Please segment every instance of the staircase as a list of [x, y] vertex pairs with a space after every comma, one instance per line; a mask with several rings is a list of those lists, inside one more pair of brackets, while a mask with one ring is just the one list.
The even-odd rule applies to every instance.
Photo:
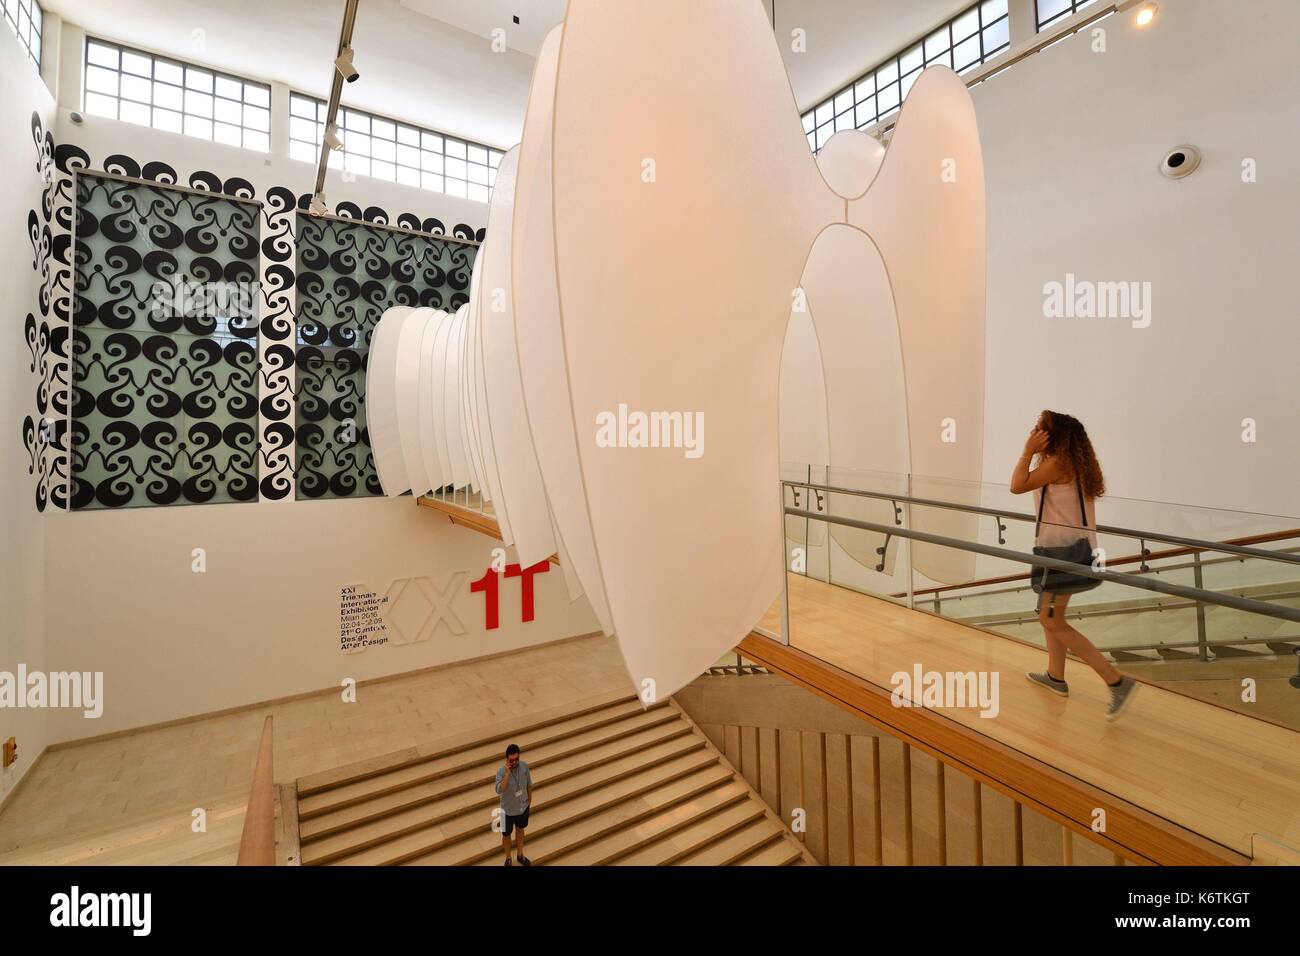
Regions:
[[317, 774], [296, 781], [297, 857], [303, 865], [502, 865], [501, 835], [490, 828], [498, 799], [492, 787], [507, 744], [518, 743], [533, 775], [534, 795], [524, 852], [535, 865], [817, 865], [812, 856], [677, 704], [671, 701], [645, 709], [634, 695], [617, 695]]

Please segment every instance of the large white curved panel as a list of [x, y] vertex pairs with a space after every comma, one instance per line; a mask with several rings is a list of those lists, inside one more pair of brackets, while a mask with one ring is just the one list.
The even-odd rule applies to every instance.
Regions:
[[[898, 328], [888, 274], [877, 249], [862, 231], [839, 223], [828, 227], [817, 239], [805, 267], [802, 284], [822, 354], [829, 424], [827, 485], [905, 493], [908, 464], [908, 414]], [[890, 501], [832, 493], [825, 502], [830, 514], [891, 526], [896, 513]], [[832, 538], [859, 564], [874, 569], [882, 563], [878, 549], [886, 546], [885, 535], [839, 525], [830, 525]], [[891, 571], [899, 545], [892, 537], [885, 553], [884, 571]]]
[[435, 387], [436, 351], [437, 336], [449, 317], [445, 311], [436, 310], [425, 326], [421, 346], [418, 409], [421, 451], [426, 475], [429, 480], [431, 489], [441, 488], [446, 482], [438, 449], [441, 427], [441, 401]]
[[515, 318], [511, 274], [511, 252], [516, 172], [519, 155], [518, 146], [507, 152], [499, 166], [489, 213], [487, 241], [481, 252], [483, 275], [481, 291], [483, 306], [481, 317], [489, 418], [502, 486], [502, 493], [507, 503], [518, 561], [525, 566], [542, 561], [557, 553], [549, 503], [528, 424], [515, 335]]
[[397, 415], [407, 476], [412, 493], [418, 497], [431, 489], [433, 485], [424, 463], [420, 414], [420, 386], [424, 339], [426, 328], [436, 315], [432, 308], [417, 308], [406, 317], [400, 330], [396, 368]]
[[443, 417], [446, 431], [447, 446], [454, 489], [466, 488], [471, 482], [472, 476], [467, 457], [462, 415], [460, 385], [461, 363], [461, 347], [468, 304], [462, 306], [454, 313], [446, 345]]
[[555, 239], [552, 200], [552, 130], [556, 73], [563, 27], [556, 27], [547, 35], [536, 60], [519, 151], [511, 255], [517, 353], [531, 439], [558, 535], [569, 556], [570, 564], [605, 634], [613, 633], [613, 629], [586, 505], [586, 496], [577, 450], [573, 412], [569, 396], [555, 265]]
[[[821, 482], [820, 475], [829, 458], [828, 410], [820, 344], [810, 311], [805, 307], [791, 312], [782, 352], [779, 383], [781, 477], [788, 480]], [[826, 524], [788, 515], [785, 519], [788, 560], [794, 547], [814, 548], [824, 546]], [[808, 510], [803, 491], [792, 489], [786, 492], [786, 504]], [[809, 478], [810, 466], [818, 472], [818, 477]]]
[[477, 446], [477, 438], [473, 433], [473, 421], [469, 405], [471, 367], [468, 358], [473, 319], [467, 302], [462, 326], [459, 347], [460, 374], [459, 379], [459, 405], [461, 421], [461, 430], [465, 448], [465, 453], [470, 475], [469, 482], [471, 489], [482, 492], [483, 486], [482, 473], [479, 466]]
[[[780, 358], [791, 302], [808, 250], [823, 225], [842, 218], [844, 204], [825, 185], [807, 147], [775, 40], [760, 4], [660, 0], [649, 17], [641, 4], [570, 0], [559, 61], [552, 151], [557, 272], [569, 386], [590, 519], [615, 632], [633, 680], [659, 700], [688, 683], [747, 634], [767, 611], [783, 586], [782, 535], [773, 527], [780, 508], [778, 438]], [[635, 440], [597, 443], [597, 427], [608, 416], [677, 412], [697, 430], [668, 435], [670, 447], [637, 447]]]
[[[897, 311], [907, 385], [913, 494], [923, 497], [951, 496], [974, 503], [982, 473], [986, 253], [984, 171], [976, 118], [968, 89], [952, 71], [939, 66], [924, 70], [909, 92], [878, 174], [864, 198], [849, 202], [849, 222], [864, 229], [876, 241], [889, 273]], [[975, 554], [919, 543], [913, 549], [915, 568], [934, 580], [950, 584], [971, 579], [975, 570]], [[973, 541], [978, 531], [977, 516], [941, 509], [914, 509], [914, 527], [929, 532]]]
[[886, 150], [881, 142], [868, 134], [855, 130], [846, 130], [834, 133], [817, 154], [818, 166], [826, 182], [837, 194], [846, 199], [860, 198], [870, 186], [882, 163]]
[[406, 319], [414, 310], [409, 307], [394, 307], [385, 311], [373, 331], [367, 359], [366, 382], [366, 405], [367, 427], [378, 478], [385, 495], [392, 497], [399, 495], [410, 489], [398, 419], [397, 374], [397, 360], [401, 331]]
[[445, 401], [447, 370], [447, 348], [455, 323], [455, 313], [448, 313], [440, 323], [435, 337], [430, 375], [432, 393], [430, 398], [432, 411], [435, 417], [435, 448], [439, 461], [439, 469], [443, 482], [443, 487], [452, 487], [453, 479], [445, 411]]
[[[488, 494], [501, 533], [504, 546], [509, 547], [515, 543], [509, 516], [509, 510], [501, 489], [501, 478], [492, 434], [487, 395], [487, 382], [483, 347], [482, 298], [476, 294], [471, 297], [471, 310], [478, 314], [473, 342], [475, 377], [475, 398], [479, 428], [479, 440], [483, 455]], [[481, 278], [481, 269], [475, 268], [475, 283]]]

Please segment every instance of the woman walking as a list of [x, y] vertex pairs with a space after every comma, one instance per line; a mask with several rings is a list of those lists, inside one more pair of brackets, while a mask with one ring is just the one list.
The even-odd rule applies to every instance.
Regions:
[[[1105, 493], [1104, 476], [1083, 424], [1067, 414], [1044, 410], [1032, 430], [1012, 474], [1010, 489], [1013, 495], [1033, 491], [1039, 520], [1036, 530], [1035, 549], [1067, 548], [1085, 538], [1089, 552], [1096, 547], [1095, 500]], [[1131, 702], [1139, 683], [1119, 672], [1086, 637], [1065, 620], [1071, 594], [1050, 592], [1050, 578], [1040, 594], [1039, 618], [1045, 634], [1048, 656], [1046, 672], [1027, 674], [1030, 681], [1061, 696], [1068, 696], [1065, 668], [1068, 650], [1092, 668], [1110, 689], [1106, 719], [1116, 719]], [[1037, 467], [1031, 467], [1037, 455]]]

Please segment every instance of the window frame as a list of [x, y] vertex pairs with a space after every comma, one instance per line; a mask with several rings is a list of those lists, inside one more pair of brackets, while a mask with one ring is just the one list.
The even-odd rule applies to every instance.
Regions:
[[[269, 155], [271, 151], [272, 93], [270, 84], [207, 66], [152, 52], [101, 37], [87, 35], [83, 49], [82, 108], [89, 114], [167, 132]], [[116, 93], [91, 89], [92, 70], [114, 74]], [[149, 102], [123, 92], [124, 78], [148, 84]], [[121, 117], [123, 102], [148, 110], [148, 122]], [[149, 60], [149, 75], [127, 70], [125, 60], [128, 55]], [[110, 49], [116, 54], [116, 67], [92, 60], [93, 48]], [[93, 96], [116, 102], [113, 114], [91, 106]], [[160, 88], [176, 92], [177, 99], [172, 103], [158, 103]], [[238, 107], [238, 122], [218, 115], [224, 103], [227, 108]], [[179, 80], [159, 77], [159, 64], [179, 72]], [[223, 84], [239, 84], [239, 99], [221, 91]], [[217, 135], [224, 130], [238, 130], [238, 143]], [[249, 124], [249, 117], [264, 116], [265, 130]], [[177, 117], [175, 125], [158, 123], [160, 114]], [[192, 107], [200, 105], [207, 100], [208, 115]], [[250, 90], [262, 94], [250, 98]]]
[[[381, 114], [340, 105], [336, 122], [343, 149], [330, 151], [329, 168], [396, 184], [486, 203], [490, 200], [500, 162], [506, 150]], [[317, 164], [322, 143], [327, 102], [322, 98], [296, 90], [289, 90], [289, 159]], [[314, 143], [299, 133], [305, 123], [314, 124]], [[348, 149], [349, 138], [364, 140], [364, 149]], [[391, 134], [376, 135], [376, 125], [391, 127]], [[381, 144], [382, 157], [376, 157], [376, 143]], [[482, 151], [483, 163], [475, 159], [476, 151]], [[315, 119], [305, 115], [313, 106]], [[459, 183], [459, 188], [448, 188], [451, 182]], [[479, 182], [470, 176], [482, 176]]]
[[[43, 29], [45, 13], [38, 0], [0, 0], [0, 15], [27, 52], [27, 56], [37, 68], [38, 74], [42, 69], [41, 49], [43, 40]], [[19, 21], [26, 17], [26, 34], [25, 36]]]

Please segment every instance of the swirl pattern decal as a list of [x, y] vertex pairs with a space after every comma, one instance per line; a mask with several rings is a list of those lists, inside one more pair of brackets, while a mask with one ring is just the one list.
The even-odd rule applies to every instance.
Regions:
[[[303, 216], [310, 197], [279, 185], [267, 189], [260, 215], [239, 203], [167, 190], [172, 184], [252, 200], [259, 198], [254, 183], [200, 169], [185, 175], [163, 161], [139, 161], [120, 152], [103, 158], [103, 171], [158, 183], [154, 188], [95, 176], [88, 152], [73, 144], [57, 144], [34, 112], [31, 125], [35, 169], [43, 180], [39, 207], [29, 211], [27, 227], [40, 292], [22, 327], [33, 379], [34, 410], [19, 427], [38, 508], [111, 508], [158, 504], [379, 495], [364, 419], [365, 348], [378, 317], [388, 305], [408, 302], [452, 309], [465, 301], [476, 248], [453, 239], [483, 241], [485, 229], [428, 217], [341, 202], [336, 212], [355, 223]], [[252, 319], [152, 316], [152, 286], [157, 282], [257, 282]], [[311, 268], [299, 261], [299, 242], [308, 234]], [[378, 227], [391, 225], [425, 235], [406, 235]]]
[[[300, 498], [373, 496], [381, 494], [366, 426], [364, 390], [366, 355], [375, 326], [385, 309], [397, 305], [423, 306], [453, 311], [466, 301], [477, 247], [417, 233], [402, 233], [390, 228], [384, 211], [341, 203], [338, 214], [356, 222], [313, 217], [301, 212], [298, 218], [296, 296], [297, 334], [297, 493]], [[397, 219], [401, 228], [443, 232], [442, 223], [404, 214]], [[455, 228], [462, 238], [473, 238], [473, 230], [462, 224]]]
[[[229, 200], [84, 174], [77, 178], [75, 311], [73, 317], [72, 508], [114, 508], [138, 505], [256, 500], [257, 494], [257, 343], [256, 296], [259, 253], [257, 207]], [[134, 165], [114, 156], [106, 164], [107, 170], [136, 176]], [[174, 172], [153, 169], [160, 182], [174, 181]]]

